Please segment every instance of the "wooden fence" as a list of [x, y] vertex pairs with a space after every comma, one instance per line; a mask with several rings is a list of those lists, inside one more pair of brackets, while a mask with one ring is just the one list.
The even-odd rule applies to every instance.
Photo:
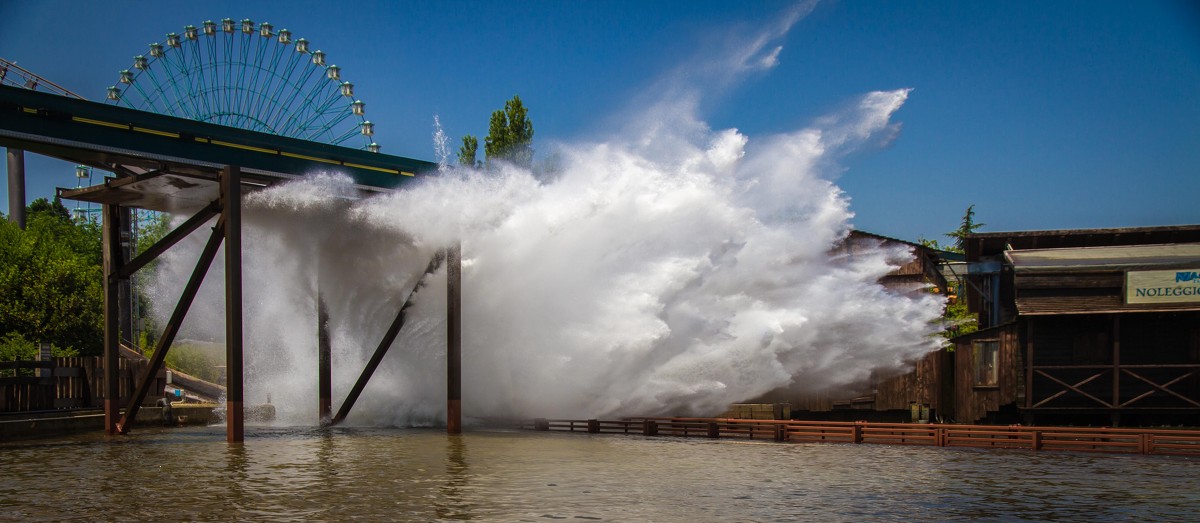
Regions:
[[756, 439], [800, 443], [890, 444], [953, 447], [1001, 448], [1044, 450], [1200, 456], [1200, 430], [1002, 426], [939, 424], [757, 420], [714, 418], [627, 418], [619, 420], [566, 420], [538, 419], [523, 424], [521, 428], [548, 431], [658, 436]]
[[[102, 359], [98, 357], [65, 357], [42, 361], [18, 361], [0, 362], [0, 412], [19, 412], [102, 407], [104, 398], [103, 369]], [[148, 362], [118, 358], [118, 403], [123, 406], [133, 394], [138, 379]], [[165, 381], [165, 371], [160, 369], [155, 383], [143, 404], [152, 405], [161, 398]]]

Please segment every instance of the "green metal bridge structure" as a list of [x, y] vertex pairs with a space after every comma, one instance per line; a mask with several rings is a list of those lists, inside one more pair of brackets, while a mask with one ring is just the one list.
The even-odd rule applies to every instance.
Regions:
[[[61, 88], [58, 94], [36, 90], [34, 86], [0, 85], [0, 146], [7, 147], [10, 192], [24, 199], [23, 155], [26, 151], [113, 173], [95, 186], [57, 190], [60, 197], [102, 206], [104, 302], [105, 430], [110, 434], [127, 433], [222, 243], [225, 252], [227, 440], [232, 443], [244, 441], [241, 195], [322, 171], [347, 175], [363, 196], [401, 190], [423, 177], [437, 175], [436, 163], [383, 154], [374, 140], [374, 125], [365, 119], [365, 103], [353, 98], [353, 85], [342, 79], [340, 69], [306, 41], [267, 23], [226, 19], [166, 35], [166, 44], [151, 44], [149, 56], [137, 55], [131, 70], [120, 70], [117, 84], [107, 89], [104, 102], [87, 101]], [[150, 362], [127, 406], [116, 404], [119, 349], [132, 337], [120, 290], [136, 272], [215, 217], [215, 225], [153, 352]], [[332, 411], [331, 355], [325, 308], [318, 296], [318, 418], [323, 425], [342, 422], [404, 324], [405, 313], [415, 296], [414, 287], [336, 414]], [[458, 245], [448, 246], [428, 265], [427, 274], [446, 264], [448, 271], [447, 428], [452, 434], [461, 431], [460, 321], [461, 253]], [[122, 244], [135, 209], [165, 212], [191, 212], [188, 219], [135, 257]]]

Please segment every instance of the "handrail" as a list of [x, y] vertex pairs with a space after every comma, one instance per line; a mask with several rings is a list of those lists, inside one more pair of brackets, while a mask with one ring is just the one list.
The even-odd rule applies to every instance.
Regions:
[[0, 370], [42, 369], [54, 368], [58, 365], [52, 361], [22, 360], [20, 361], [0, 361]]

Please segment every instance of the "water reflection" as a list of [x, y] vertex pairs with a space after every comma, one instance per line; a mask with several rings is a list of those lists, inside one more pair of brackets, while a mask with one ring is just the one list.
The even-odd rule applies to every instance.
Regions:
[[470, 507], [465, 490], [467, 489], [469, 481], [469, 469], [466, 458], [466, 446], [464, 438], [461, 434], [446, 435], [445, 482], [440, 488], [440, 495], [435, 503], [437, 519], [466, 521], [471, 519]]
[[227, 445], [222, 427], [137, 432], [129, 437], [82, 436], [22, 444], [0, 444], [0, 520], [46, 521], [114, 519], [256, 521], [542, 521], [562, 519], [620, 521], [1031, 521], [1056, 520], [1125, 521], [1135, 519], [1191, 520], [1200, 508], [1200, 493], [1192, 486], [1196, 460], [1180, 458], [824, 444], [806, 445], [533, 433], [475, 432], [452, 437], [438, 431], [343, 428], [257, 428], [248, 435], [245, 445]]

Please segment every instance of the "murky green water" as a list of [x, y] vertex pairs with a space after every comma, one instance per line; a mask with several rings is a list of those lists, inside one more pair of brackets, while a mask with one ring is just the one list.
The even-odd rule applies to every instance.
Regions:
[[476, 431], [454, 438], [436, 430], [248, 428], [245, 445], [227, 445], [222, 427], [163, 430], [145, 428], [126, 438], [85, 435], [32, 442], [0, 443], [0, 520], [11, 521], [349, 521], [588, 521], [971, 521], [1070, 520], [1075, 521], [1194, 520], [1200, 512], [1200, 485], [1197, 460], [1184, 458], [832, 444], [786, 444], [526, 432]]

